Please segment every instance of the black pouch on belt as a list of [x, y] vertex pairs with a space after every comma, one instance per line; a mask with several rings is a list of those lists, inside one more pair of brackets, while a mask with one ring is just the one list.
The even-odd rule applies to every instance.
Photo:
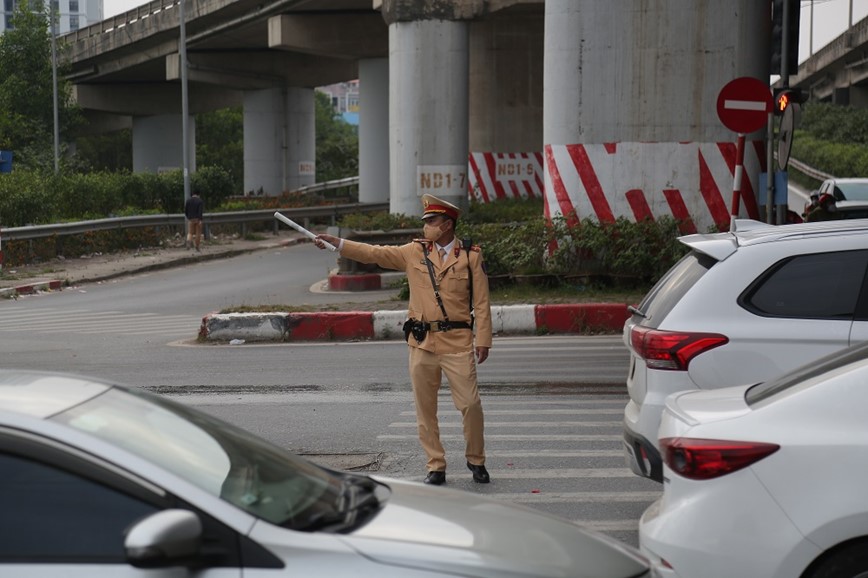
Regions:
[[405, 340], [409, 342], [409, 337], [411, 333], [418, 343], [421, 343], [425, 338], [428, 331], [428, 324], [411, 318], [404, 322], [402, 329], [405, 336]]
[[408, 319], [404, 324], [402, 328], [405, 335], [405, 340], [409, 341], [409, 336], [411, 333], [418, 343], [421, 343], [425, 339], [429, 326], [427, 323], [413, 319]]

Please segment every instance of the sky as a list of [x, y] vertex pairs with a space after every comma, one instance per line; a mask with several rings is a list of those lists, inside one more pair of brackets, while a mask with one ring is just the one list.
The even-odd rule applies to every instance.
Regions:
[[[846, 30], [848, 26], [850, 10], [852, 5], [852, 22], [857, 23], [868, 15], [868, 0], [800, 0], [801, 10], [800, 33], [800, 49], [799, 62], [803, 61], [809, 57], [812, 46], [815, 53]], [[138, 0], [104, 0], [104, 18], [110, 17], [148, 3]], [[811, 32], [813, 28], [813, 44], [811, 44]]]

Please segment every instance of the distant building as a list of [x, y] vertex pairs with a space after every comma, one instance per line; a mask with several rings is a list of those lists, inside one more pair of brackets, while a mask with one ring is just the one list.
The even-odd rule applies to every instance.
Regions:
[[[58, 34], [62, 34], [88, 26], [102, 20], [104, 11], [103, 0], [51, 0], [51, 5], [58, 15]], [[18, 4], [18, 0], [2, 0], [2, 12], [0, 12], [0, 33], [13, 27], [11, 21]]]
[[332, 105], [336, 113], [341, 116], [344, 120], [350, 124], [357, 125], [359, 121], [358, 119], [359, 107], [359, 80], [352, 81], [335, 84], [317, 88], [317, 90], [326, 94], [331, 98]]

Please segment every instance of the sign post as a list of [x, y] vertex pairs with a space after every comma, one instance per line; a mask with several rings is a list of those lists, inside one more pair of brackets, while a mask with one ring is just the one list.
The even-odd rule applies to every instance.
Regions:
[[731, 206], [731, 229], [732, 221], [738, 216], [744, 158], [745, 135], [761, 129], [766, 123], [773, 104], [772, 94], [768, 86], [758, 79], [751, 77], [741, 77], [727, 83], [720, 91], [717, 101], [717, 113], [724, 126], [737, 133], [736, 167], [734, 171], [733, 192]]

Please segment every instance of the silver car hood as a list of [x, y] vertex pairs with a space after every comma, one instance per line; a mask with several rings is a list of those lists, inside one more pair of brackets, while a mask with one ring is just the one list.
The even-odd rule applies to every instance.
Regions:
[[377, 562], [470, 576], [490, 577], [643, 576], [649, 570], [648, 562], [634, 549], [606, 536], [588, 531], [566, 521], [531, 509], [485, 498], [476, 494], [389, 479], [380, 479], [393, 490], [384, 508], [371, 522], [342, 539], [362, 555]]

